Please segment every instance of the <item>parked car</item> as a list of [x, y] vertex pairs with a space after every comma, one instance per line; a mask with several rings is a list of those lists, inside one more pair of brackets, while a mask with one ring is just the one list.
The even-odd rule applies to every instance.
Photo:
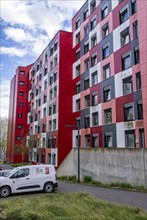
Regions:
[[28, 166], [23, 166], [12, 169], [11, 171], [4, 176], [0, 176], [0, 196], [4, 198], [14, 193], [20, 193], [24, 192], [39, 191], [44, 190], [44, 192], [49, 193], [51, 193], [54, 189], [58, 187], [57, 178], [55, 169], [53, 165], [30, 165]]
[[0, 170], [0, 176], [4, 176], [8, 174], [11, 170]]

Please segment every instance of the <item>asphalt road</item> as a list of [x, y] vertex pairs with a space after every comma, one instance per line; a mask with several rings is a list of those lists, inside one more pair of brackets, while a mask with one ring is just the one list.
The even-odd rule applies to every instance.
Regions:
[[64, 182], [61, 182], [60, 180], [59, 185], [58, 192], [85, 192], [90, 194], [100, 199], [103, 199], [107, 201], [112, 202], [129, 205], [131, 206], [143, 208], [143, 209], [147, 210], [147, 193], [143, 193], [139, 192], [130, 191], [115, 189], [104, 188], [102, 187], [89, 186], [81, 184], [76, 184]]

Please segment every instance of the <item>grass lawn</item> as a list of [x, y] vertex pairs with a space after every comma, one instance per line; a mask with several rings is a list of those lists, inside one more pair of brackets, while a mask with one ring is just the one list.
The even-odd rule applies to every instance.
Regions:
[[51, 194], [39, 195], [35, 196], [30, 194], [30, 197], [24, 198], [23, 196], [17, 197], [12, 197], [9, 199], [5, 199], [0, 202], [0, 220], [60, 220], [147, 220], [147, 214], [142, 210], [138, 208], [134, 208], [126, 206], [114, 204], [97, 199], [85, 193], [53, 193]]

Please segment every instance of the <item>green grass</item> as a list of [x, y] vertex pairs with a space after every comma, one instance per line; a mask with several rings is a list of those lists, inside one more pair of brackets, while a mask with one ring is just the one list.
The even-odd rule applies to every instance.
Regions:
[[141, 209], [137, 208], [134, 208], [122, 205], [119, 205], [103, 201], [104, 200], [99, 200], [85, 193], [51, 193], [53, 194], [40, 195], [29, 197], [25, 198], [22, 196], [16, 198], [14, 197], [9, 199], [3, 200], [0, 204], [0, 220], [10, 220], [147, 220], [147, 213]]

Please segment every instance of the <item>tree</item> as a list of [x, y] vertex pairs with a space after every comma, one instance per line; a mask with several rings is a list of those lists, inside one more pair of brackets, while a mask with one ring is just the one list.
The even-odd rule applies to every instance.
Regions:
[[0, 118], [0, 154], [4, 154], [4, 160], [5, 158], [7, 144], [7, 132], [8, 122], [7, 118]]

